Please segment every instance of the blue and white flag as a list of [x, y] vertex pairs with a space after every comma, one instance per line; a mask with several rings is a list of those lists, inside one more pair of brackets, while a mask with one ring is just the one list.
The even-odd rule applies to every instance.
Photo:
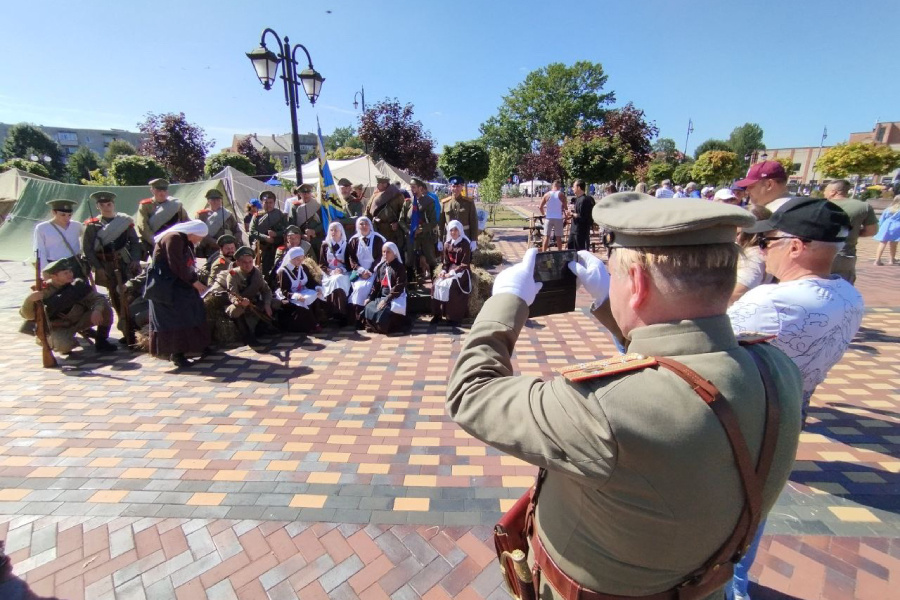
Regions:
[[321, 207], [321, 214], [324, 228], [327, 229], [331, 221], [344, 217], [343, 202], [330, 169], [326, 156], [321, 128], [317, 118], [317, 146], [319, 173], [318, 197]]

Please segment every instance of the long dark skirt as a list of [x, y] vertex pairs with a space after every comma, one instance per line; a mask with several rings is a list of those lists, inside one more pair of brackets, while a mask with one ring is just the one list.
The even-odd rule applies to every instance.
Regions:
[[150, 301], [150, 351], [152, 355], [168, 357], [168, 355], [177, 353], [194, 354], [202, 352], [210, 343], [210, 336], [203, 301], [193, 288], [176, 282], [173, 288], [171, 303], [165, 303]]
[[390, 301], [383, 309], [379, 310], [378, 305], [390, 292], [390, 288], [383, 288], [381, 297], [369, 301], [366, 305], [363, 312], [363, 318], [367, 327], [370, 327], [379, 333], [388, 334], [402, 329], [406, 322], [406, 316], [394, 313], [390, 310]]
[[432, 313], [433, 315], [442, 317], [450, 321], [460, 321], [469, 315], [469, 294], [465, 293], [464, 289], [471, 289], [471, 280], [469, 272], [467, 270], [465, 274], [450, 287], [449, 298], [445, 303], [432, 297]]
[[320, 301], [316, 300], [309, 308], [290, 304], [284, 304], [278, 312], [279, 325], [283, 330], [294, 333], [311, 333], [318, 325], [316, 316], [314, 311], [315, 307]]
[[331, 317], [344, 320], [355, 318], [355, 313], [351, 310], [346, 292], [341, 289], [337, 289], [326, 297], [328, 315]]

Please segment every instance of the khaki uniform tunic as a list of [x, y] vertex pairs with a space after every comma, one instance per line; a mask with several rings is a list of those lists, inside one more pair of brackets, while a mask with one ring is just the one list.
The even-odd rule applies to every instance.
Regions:
[[[509, 356], [529, 313], [525, 302], [511, 294], [499, 294], [486, 301], [466, 340], [448, 384], [447, 407], [450, 416], [471, 435], [526, 462], [549, 469], [537, 506], [536, 529], [551, 556], [567, 574], [587, 588], [606, 593], [633, 596], [662, 592], [676, 585], [708, 559], [732, 533], [744, 501], [739, 476], [724, 429], [711, 410], [681, 378], [665, 369], [652, 368], [573, 383], [561, 376], [547, 381], [531, 376], [514, 376]], [[734, 411], [755, 464], [760, 449], [765, 412], [764, 386], [748, 350], [738, 345], [726, 314], [714, 317], [651, 325], [633, 330], [629, 352], [675, 358], [717, 386]], [[775, 457], [763, 495], [764, 514], [770, 510], [786, 481], [794, 460], [800, 431], [801, 381], [797, 368], [787, 356], [770, 345], [758, 344], [755, 349], [767, 361], [777, 386], [782, 411]], [[549, 585], [542, 579], [542, 597], [554, 597]]]
[[[138, 218], [138, 230], [141, 240], [145, 245], [145, 249], [152, 250], [154, 243], [153, 239], [156, 234], [167, 229], [177, 223], [189, 221], [189, 217], [178, 199], [171, 198], [163, 203], [157, 203], [154, 199], [150, 198], [141, 201], [139, 205]], [[178, 204], [177, 210], [173, 210], [173, 216], [163, 224], [155, 228], [151, 225], [150, 220], [152, 216], [163, 209], [163, 205], [172, 202]]]
[[446, 228], [451, 221], [456, 220], [461, 222], [465, 230], [465, 235], [473, 242], [477, 241], [479, 233], [477, 211], [474, 201], [464, 196], [448, 197], [441, 200], [441, 212], [439, 221], [441, 239], [446, 239], [447, 235]]
[[[102, 313], [102, 321], [98, 329], [108, 331], [112, 321], [112, 311], [105, 297], [96, 291], [85, 286], [86, 293], [71, 306], [66, 312], [54, 315], [49, 321], [50, 326], [48, 337], [48, 341], [52, 350], [62, 353], [68, 353], [77, 346], [76, 333], [92, 328], [91, 313], [97, 311]], [[20, 308], [20, 315], [27, 320], [35, 320], [35, 315], [34, 303], [26, 299]], [[59, 288], [48, 282], [43, 289], [43, 297], [45, 302], [67, 286]], [[73, 284], [81, 281], [76, 279]], [[40, 340], [35, 339], [39, 345]], [[49, 318], [50, 314], [45, 312]]]
[[255, 267], [249, 274], [245, 274], [241, 269], [236, 268], [229, 270], [226, 279], [226, 289], [239, 297], [229, 296], [230, 305], [225, 309], [226, 315], [233, 319], [244, 316], [251, 330], [259, 323], [259, 317], [252, 311], [245, 307], [239, 305], [240, 298], [248, 298], [257, 309], [264, 312], [266, 306], [271, 306], [273, 296], [272, 291], [264, 279], [259, 269]]

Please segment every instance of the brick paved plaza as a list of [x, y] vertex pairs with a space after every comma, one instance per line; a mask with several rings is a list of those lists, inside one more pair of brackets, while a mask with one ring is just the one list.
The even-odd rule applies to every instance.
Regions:
[[[535, 469], [475, 441], [450, 421], [444, 411], [445, 382], [465, 333], [432, 326], [422, 316], [407, 336], [389, 338], [333, 328], [306, 339], [285, 335], [260, 354], [243, 347], [210, 357], [191, 369], [174, 374], [170, 363], [125, 350], [97, 358], [91, 351], [75, 353], [56, 370], [41, 369], [40, 350], [32, 338], [19, 333], [18, 309], [34, 271], [24, 264], [0, 262], [0, 378], [0, 533], [18, 574], [39, 594], [69, 599], [199, 598], [507, 598], [493, 554], [491, 528], [501, 514], [531, 484]], [[802, 437], [794, 473], [771, 516], [753, 575], [760, 581], [753, 598], [889, 599], [900, 595], [900, 267], [871, 265], [875, 242], [862, 239], [858, 283], [868, 307], [860, 335], [812, 400], [811, 423]], [[614, 348], [587, 313], [588, 299], [580, 294], [577, 312], [528, 322], [516, 350], [517, 371], [547, 377], [566, 363], [613, 354]], [[526, 248], [522, 230], [497, 229], [497, 244], [514, 261]], [[526, 212], [537, 208], [537, 200], [519, 199], [509, 203]]]

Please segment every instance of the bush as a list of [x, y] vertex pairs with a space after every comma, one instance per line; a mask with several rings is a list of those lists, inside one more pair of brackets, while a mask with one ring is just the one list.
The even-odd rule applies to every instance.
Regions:
[[126, 186], [147, 185], [151, 179], [166, 177], [166, 171], [157, 161], [149, 157], [134, 155], [123, 155], [116, 158], [111, 165], [109, 173], [114, 179], [117, 185]]
[[338, 148], [336, 150], [327, 153], [328, 158], [336, 160], [344, 160], [356, 158], [364, 155], [364, 150], [347, 146]]
[[210, 156], [206, 159], [204, 171], [208, 177], [212, 177], [228, 166], [251, 176], [256, 174], [256, 168], [253, 162], [246, 156], [226, 150]]
[[43, 165], [32, 161], [19, 158], [11, 158], [0, 165], [0, 172], [2, 172], [14, 168], [36, 175], [48, 178], [50, 178], [50, 171]]

